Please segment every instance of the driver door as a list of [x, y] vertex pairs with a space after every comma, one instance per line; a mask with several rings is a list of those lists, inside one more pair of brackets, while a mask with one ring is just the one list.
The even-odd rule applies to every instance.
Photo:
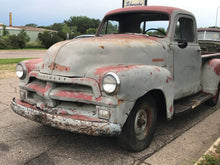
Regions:
[[195, 20], [193, 17], [186, 15], [179, 15], [176, 19], [175, 24], [176, 24], [174, 37], [173, 35], [171, 45], [173, 51], [174, 69], [173, 77], [174, 83], [174, 95], [175, 99], [177, 99], [194, 94], [201, 90], [200, 82], [201, 70], [201, 54], [197, 39], [197, 34]]

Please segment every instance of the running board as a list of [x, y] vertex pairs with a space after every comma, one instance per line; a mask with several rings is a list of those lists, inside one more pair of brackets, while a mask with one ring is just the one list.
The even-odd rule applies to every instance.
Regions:
[[185, 112], [189, 110], [191, 110], [195, 108], [209, 99], [213, 97], [211, 94], [206, 94], [201, 92], [195, 95], [191, 96], [178, 100], [174, 102], [174, 111], [175, 111], [174, 113], [175, 115]]

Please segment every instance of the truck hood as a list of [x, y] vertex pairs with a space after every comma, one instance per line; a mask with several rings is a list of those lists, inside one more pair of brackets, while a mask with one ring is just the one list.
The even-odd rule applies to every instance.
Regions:
[[[86, 73], [92, 69], [94, 69], [106, 66], [123, 64], [123, 65], [146, 64], [152, 64], [153, 59], [162, 58], [165, 53], [165, 49], [163, 45], [159, 42], [143, 35], [139, 36], [135, 35], [112, 35], [108, 36], [89, 38], [75, 39], [67, 41], [60, 42], [52, 46], [48, 51], [43, 61], [42, 67], [40, 71], [42, 73], [72, 77], [83, 77]], [[143, 60], [147, 58], [147, 60]]]

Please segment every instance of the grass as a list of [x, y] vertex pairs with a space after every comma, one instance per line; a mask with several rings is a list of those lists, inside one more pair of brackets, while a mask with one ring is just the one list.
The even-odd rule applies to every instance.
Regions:
[[204, 159], [199, 163], [196, 165], [220, 165], [220, 158], [215, 157], [217, 156], [209, 155], [204, 155], [202, 158]]
[[33, 58], [12, 58], [10, 59], [0, 59], [0, 79], [3, 79], [16, 77], [15, 70], [17, 63], [18, 63], [24, 60], [31, 59]]
[[30, 58], [11, 58], [7, 59], [0, 59], [0, 65], [5, 65], [12, 64], [16, 64], [22, 61], [29, 59], [32, 59]]
[[220, 165], [220, 143], [217, 145], [213, 147], [215, 148], [214, 151], [210, 152], [211, 153], [202, 156], [202, 160], [196, 164], [199, 165]]

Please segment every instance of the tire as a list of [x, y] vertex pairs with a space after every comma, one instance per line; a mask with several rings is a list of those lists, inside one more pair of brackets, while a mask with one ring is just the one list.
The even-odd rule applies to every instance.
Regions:
[[220, 85], [219, 83], [216, 95], [214, 96], [205, 103], [210, 106], [215, 106], [218, 102], [220, 89]]
[[157, 120], [157, 108], [156, 103], [154, 99], [151, 95], [148, 94], [147, 96], [142, 99], [138, 100], [130, 114], [122, 130], [121, 136], [119, 138], [120, 145], [124, 148], [128, 149], [127, 150], [136, 152], [141, 151], [148, 147], [151, 141], [152, 141], [153, 135], [155, 131]]

